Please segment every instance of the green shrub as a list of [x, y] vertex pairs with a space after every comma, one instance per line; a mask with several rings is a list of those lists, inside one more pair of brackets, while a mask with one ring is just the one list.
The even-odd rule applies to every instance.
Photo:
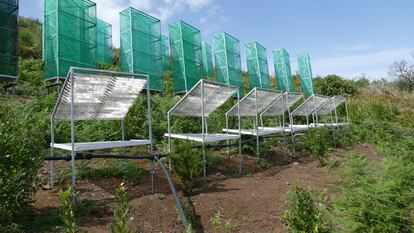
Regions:
[[319, 165], [323, 167], [326, 163], [327, 158], [329, 157], [331, 145], [332, 145], [332, 136], [330, 130], [325, 128], [311, 128], [303, 137], [301, 142], [303, 145], [306, 152], [310, 154], [313, 158], [315, 158], [319, 160]]
[[331, 227], [328, 221], [324, 219], [322, 212], [317, 205], [318, 204], [312, 196], [311, 191], [309, 190], [298, 187], [295, 187], [293, 190], [288, 192], [288, 196], [290, 203], [290, 210], [286, 211], [283, 215], [282, 220], [287, 228], [290, 232], [301, 233], [319, 233], [332, 232]]
[[131, 208], [128, 202], [128, 199], [127, 188], [122, 185], [121, 183], [121, 187], [117, 189], [115, 197], [116, 197], [116, 201], [118, 205], [118, 207], [114, 212], [115, 222], [111, 227], [111, 232], [114, 233], [131, 233], [132, 231], [129, 226], [129, 221], [130, 223], [131, 219], [129, 215], [130, 209]]
[[35, 182], [39, 170], [42, 165], [48, 140], [48, 113], [52, 96], [42, 99], [35, 99], [27, 102], [19, 106], [4, 104], [0, 104], [0, 196], [0, 225], [12, 222], [17, 215], [24, 210], [27, 205], [32, 201], [33, 195], [36, 189]]
[[347, 96], [353, 96], [357, 95], [358, 91], [356, 87], [352, 81], [348, 80], [336, 75], [329, 75], [323, 78], [317, 79], [316, 78], [315, 85], [315, 89], [317, 93], [328, 96], [342, 95]]
[[73, 192], [71, 188], [67, 189], [69, 190], [64, 191], [62, 190], [58, 192], [61, 205], [61, 217], [64, 224], [64, 228], [66, 233], [76, 233], [77, 231], [77, 223], [75, 215], [75, 204], [72, 202]]
[[194, 188], [200, 183], [201, 179], [201, 175], [203, 167], [202, 158], [202, 154], [200, 149], [195, 149], [191, 148], [191, 143], [186, 142], [181, 144], [177, 145], [174, 151], [171, 156], [172, 161], [172, 165], [174, 172], [180, 180], [181, 184], [180, 186], [185, 195], [191, 195]]
[[387, 159], [380, 163], [374, 163], [370, 162], [363, 156], [356, 154], [352, 154], [344, 166], [340, 188], [341, 197], [335, 202], [335, 207], [339, 226], [352, 232], [413, 232], [414, 195], [414, 160], [411, 155], [407, 156], [396, 156], [392, 159]]

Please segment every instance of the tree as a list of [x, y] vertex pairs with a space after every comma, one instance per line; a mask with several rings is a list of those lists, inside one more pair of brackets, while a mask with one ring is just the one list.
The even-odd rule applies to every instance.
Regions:
[[[408, 62], [404, 60], [399, 61], [395, 62], [390, 66], [389, 71], [389, 75], [396, 78], [397, 84], [402, 90], [405, 90], [411, 92], [414, 90], [414, 64], [408, 64]], [[412, 55], [414, 58], [413, 54]]]

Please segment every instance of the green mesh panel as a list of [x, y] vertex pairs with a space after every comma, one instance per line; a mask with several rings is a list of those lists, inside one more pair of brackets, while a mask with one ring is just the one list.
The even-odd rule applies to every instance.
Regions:
[[18, 0], [0, 0], [0, 65], [0, 79], [13, 79], [17, 78], [18, 72]]
[[188, 24], [182, 21], [177, 22], [169, 25], [170, 46], [172, 63], [173, 79], [173, 87], [175, 92], [185, 92], [191, 89], [198, 81], [204, 77], [204, 74], [202, 66], [201, 39], [200, 31]]
[[243, 87], [241, 66], [240, 49], [239, 40], [226, 33], [221, 33], [213, 36], [213, 47], [215, 59], [216, 71], [216, 75], [217, 81], [225, 84], [229, 84], [234, 85], [239, 87], [241, 96], [243, 95]]
[[312, 73], [309, 54], [305, 53], [302, 53], [297, 55], [298, 62], [298, 66], [300, 78], [301, 80], [302, 92], [304, 96], [308, 97], [314, 94], [313, 90], [312, 79]]
[[162, 63], [163, 71], [167, 71], [171, 69], [170, 61], [169, 46], [169, 38], [163, 35], [161, 36], [162, 48]]
[[291, 71], [290, 60], [289, 55], [286, 50], [284, 48], [273, 51], [273, 57], [275, 73], [276, 78], [277, 82], [277, 89], [280, 91], [294, 92], [294, 88], [293, 81]]
[[121, 57], [121, 70], [125, 72], [145, 74], [150, 75], [150, 90], [157, 91], [164, 91], [164, 82], [162, 72], [162, 53], [160, 20], [133, 8], [128, 8], [120, 13], [120, 23]]
[[47, 0], [44, 6], [44, 40], [43, 44], [44, 48], [45, 72], [45, 79], [54, 79], [65, 78], [70, 67], [96, 68], [97, 29], [96, 8], [96, 4], [88, 0]]
[[202, 42], [202, 52], [203, 68], [205, 75], [211, 77], [213, 76], [213, 64], [212, 57], [211, 46], [205, 42]]
[[246, 58], [249, 77], [250, 88], [253, 89], [254, 87], [265, 88], [269, 89], [270, 87], [268, 66], [266, 49], [263, 46], [256, 42], [252, 42], [245, 45], [246, 49]]
[[96, 59], [97, 63], [106, 64], [112, 64], [113, 62], [112, 47], [112, 25], [109, 24], [99, 19], [97, 19], [97, 46]]

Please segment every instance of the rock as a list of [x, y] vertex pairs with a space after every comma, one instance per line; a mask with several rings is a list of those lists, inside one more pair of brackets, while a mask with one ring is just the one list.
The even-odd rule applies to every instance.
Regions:
[[290, 183], [291, 182], [286, 182], [286, 186], [287, 184], [289, 187]]
[[51, 190], [54, 188], [49, 185], [51, 184], [44, 184], [46, 185], [42, 185], [41, 188], [44, 190]]
[[293, 165], [296, 166], [300, 164], [298, 162], [294, 162]]

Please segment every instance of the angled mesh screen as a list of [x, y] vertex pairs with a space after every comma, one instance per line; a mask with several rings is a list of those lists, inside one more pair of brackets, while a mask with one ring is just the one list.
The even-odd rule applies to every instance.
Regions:
[[50, 0], [45, 1], [44, 12], [44, 43], [45, 79], [65, 79], [70, 67], [96, 68], [97, 31], [96, 4], [88, 0]]
[[329, 97], [319, 96], [314, 95], [310, 97], [297, 108], [292, 112], [292, 115], [297, 116], [308, 116], [314, 112], [321, 106], [326, 102], [329, 101]]
[[253, 89], [254, 87], [265, 88], [270, 88], [270, 81], [267, 57], [266, 49], [263, 46], [256, 42], [252, 42], [245, 45], [246, 49], [246, 59], [249, 76], [250, 89]]
[[273, 51], [273, 58], [275, 73], [276, 78], [277, 82], [277, 88], [279, 91], [283, 91], [292, 92], [294, 91], [293, 81], [291, 71], [290, 60], [289, 55], [286, 50], [282, 48], [282, 49], [277, 50]]
[[[275, 91], [256, 88], [254, 88], [240, 100], [240, 116], [255, 116], [261, 112], [271, 104], [275, 101], [281, 97], [281, 94]], [[235, 105], [228, 113], [229, 116], [237, 116], [238, 112], [237, 105]], [[258, 111], [256, 113], [256, 104]], [[257, 102], [256, 99], [256, 94], [257, 96]]]
[[239, 40], [226, 33], [221, 33], [213, 36], [213, 48], [215, 60], [216, 76], [218, 82], [225, 84], [229, 84], [234, 85], [239, 87], [240, 93], [243, 96], [243, 86], [241, 66], [240, 47]]
[[213, 75], [213, 66], [212, 55], [211, 46], [205, 42], [202, 42], [202, 51], [203, 69], [206, 76], [212, 77]]
[[204, 78], [204, 75], [202, 63], [201, 40], [200, 31], [194, 27], [182, 21], [177, 22], [169, 25], [169, 30], [170, 44], [173, 79], [173, 86], [174, 92], [188, 92], [200, 79]]
[[18, 72], [18, 0], [0, 0], [0, 60], [0, 81], [3, 79], [13, 79], [17, 78]]
[[340, 105], [346, 102], [347, 98], [339, 96], [335, 96], [331, 98], [317, 110], [318, 115], [327, 115], [333, 111]]
[[202, 117], [202, 92], [204, 89], [204, 116], [207, 117], [219, 107], [225, 103], [233, 94], [237, 92], [237, 87], [230, 86], [213, 83], [202, 80], [204, 82], [203, 87], [205, 88], [202, 89], [201, 81], [189, 92], [185, 95], [171, 112], [171, 115], [182, 116], [191, 116]]
[[162, 72], [162, 53], [161, 30], [160, 20], [156, 18], [130, 7], [120, 13], [120, 23], [121, 55], [121, 70], [125, 72], [140, 74], [146, 74], [150, 76], [149, 89], [155, 91], [164, 91], [164, 82]]
[[98, 19], [97, 20], [97, 43], [96, 60], [98, 64], [112, 64], [113, 62], [112, 47], [112, 25], [102, 20]]
[[282, 115], [297, 102], [302, 99], [303, 96], [300, 94], [290, 93], [286, 93], [283, 97], [279, 99], [270, 106], [263, 115], [266, 116], [277, 116]]
[[312, 77], [312, 71], [311, 67], [310, 58], [308, 54], [306, 53], [302, 53], [297, 55], [299, 73], [301, 81], [302, 91], [302, 92], [306, 98], [314, 94], [313, 90]]
[[70, 110], [72, 95], [72, 87], [74, 94], [74, 120], [94, 120], [123, 119], [130, 108], [146, 84], [148, 80], [122, 74], [105, 73], [104, 71], [94, 72], [74, 72], [72, 74], [73, 78], [73, 85], [71, 77], [66, 81], [62, 90], [61, 95], [57, 102], [53, 118], [57, 120], [70, 120]]

